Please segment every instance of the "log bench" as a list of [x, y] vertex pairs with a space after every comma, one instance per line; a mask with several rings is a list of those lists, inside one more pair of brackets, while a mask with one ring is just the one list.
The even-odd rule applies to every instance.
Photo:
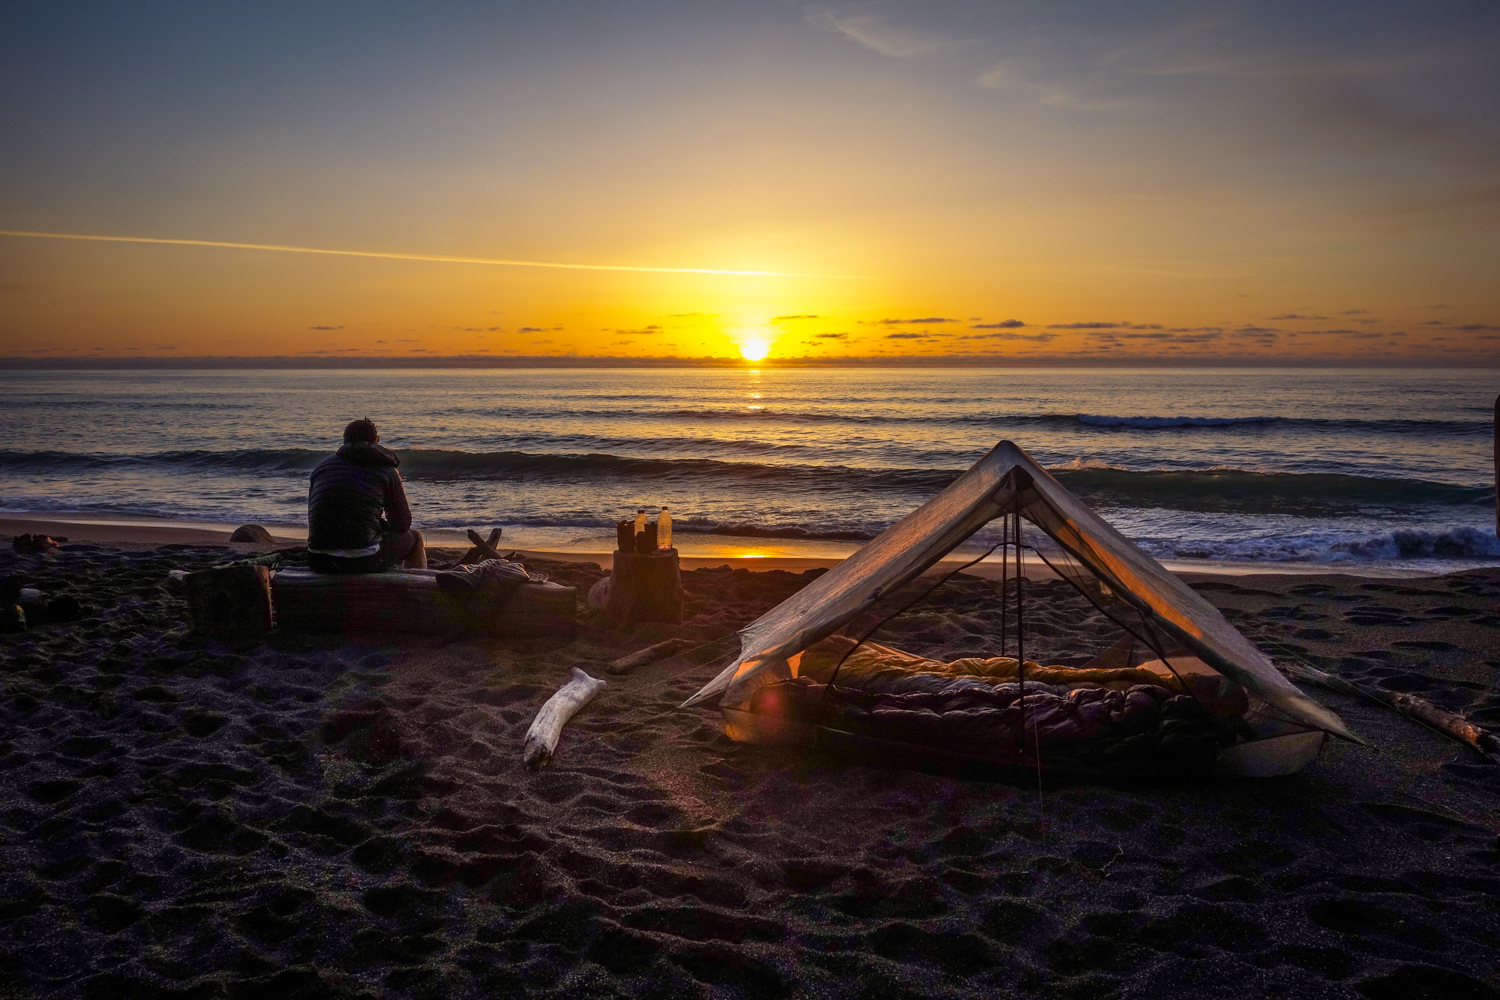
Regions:
[[404, 570], [373, 574], [321, 574], [298, 568], [280, 569], [271, 579], [272, 600], [279, 626], [290, 630], [324, 632], [377, 632], [415, 634], [463, 633], [515, 637], [538, 636], [573, 630], [577, 588], [552, 583], [520, 585], [502, 600], [482, 591], [460, 595], [439, 588], [434, 570]]

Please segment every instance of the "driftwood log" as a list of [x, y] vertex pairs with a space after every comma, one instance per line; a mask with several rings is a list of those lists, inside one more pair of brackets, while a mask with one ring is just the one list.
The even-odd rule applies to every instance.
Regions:
[[437, 584], [437, 570], [403, 570], [377, 574], [318, 574], [301, 568], [278, 571], [272, 585], [278, 622], [283, 629], [319, 632], [383, 632], [413, 634], [476, 634], [533, 637], [567, 634], [575, 627], [576, 588], [553, 583], [521, 585], [504, 595], [484, 591], [456, 594], [446, 592]]
[[681, 621], [684, 613], [684, 598], [678, 554], [675, 548], [648, 554], [627, 553], [618, 550], [614, 553], [611, 580], [605, 606], [606, 615], [618, 626], [627, 627], [642, 621]]
[[467, 531], [472, 544], [460, 560], [460, 564], [473, 564], [488, 558], [499, 558], [496, 547], [499, 543], [502, 535], [502, 529], [497, 527], [492, 529], [487, 540], [482, 539], [472, 530]]
[[272, 626], [272, 606], [270, 584], [270, 563], [266, 560], [249, 560], [187, 574], [184, 583], [191, 620], [195, 630], [206, 633], [236, 633], [251, 634], [269, 631]]
[[614, 660], [607, 668], [607, 672], [613, 675], [625, 674], [634, 668], [671, 655], [691, 647], [695, 641], [684, 638], [673, 638], [655, 644]]
[[1493, 733], [1423, 699], [1407, 693], [1389, 691], [1355, 683], [1304, 664], [1282, 662], [1282, 667], [1294, 677], [1355, 697], [1361, 697], [1382, 703], [1455, 741], [1465, 745], [1500, 765], [1500, 741]]
[[543, 705], [527, 733], [523, 750], [523, 763], [533, 771], [550, 763], [563, 728], [574, 715], [592, 700], [597, 693], [606, 686], [606, 682], [592, 677], [579, 668], [573, 667], [569, 681]]

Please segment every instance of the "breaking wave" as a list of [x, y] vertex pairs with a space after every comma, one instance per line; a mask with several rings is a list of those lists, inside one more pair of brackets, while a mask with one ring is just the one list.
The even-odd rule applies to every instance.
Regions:
[[1464, 525], [1432, 529], [1399, 529], [1387, 532], [1364, 533], [1330, 530], [1236, 538], [1196, 539], [1142, 539], [1140, 545], [1158, 558], [1193, 559], [1265, 563], [1288, 562], [1328, 565], [1382, 563], [1437, 563], [1500, 559], [1500, 540], [1493, 531]]

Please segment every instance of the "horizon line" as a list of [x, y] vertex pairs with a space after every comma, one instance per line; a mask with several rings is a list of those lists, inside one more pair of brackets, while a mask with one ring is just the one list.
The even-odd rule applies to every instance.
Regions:
[[671, 267], [627, 265], [586, 264], [370, 251], [345, 250], [266, 244], [188, 239], [40, 232], [36, 231], [0, 230], [0, 236], [87, 241], [210, 247], [432, 262], [594, 271], [751, 276], [859, 280], [854, 276], [827, 275], [759, 270]]
[[120, 369], [240, 369], [317, 370], [467, 369], [587, 367], [734, 368], [752, 369], [782, 367], [951, 367], [1160, 368], [1383, 368], [1398, 367], [1440, 370], [1463, 368], [1500, 368], [1500, 358], [1457, 358], [1447, 362], [1413, 365], [1411, 358], [1363, 359], [1353, 364], [1350, 359], [1325, 356], [1300, 359], [1211, 356], [1195, 358], [1160, 356], [1083, 358], [1061, 356], [940, 355], [769, 358], [754, 362], [737, 356], [659, 356], [647, 357], [608, 355], [459, 355], [420, 356], [278, 355], [175, 356], [171, 355], [100, 356], [56, 355], [34, 356], [0, 355], [0, 370]]

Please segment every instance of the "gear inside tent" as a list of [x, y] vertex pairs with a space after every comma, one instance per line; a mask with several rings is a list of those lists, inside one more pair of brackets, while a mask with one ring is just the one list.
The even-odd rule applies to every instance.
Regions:
[[[1012, 442], [1003, 441], [946, 489], [822, 576], [739, 632], [740, 655], [682, 707], [718, 700], [728, 736], [745, 742], [819, 742], [933, 758], [1080, 773], [1273, 775], [1292, 773], [1316, 757], [1328, 734], [1363, 743], [1335, 713], [1302, 693], [1212, 605], [1095, 514]], [[867, 641], [863, 625], [952, 551], [998, 520], [1002, 574], [996, 599], [1013, 618], [995, 655], [940, 662]], [[1027, 581], [1021, 574], [1023, 552], [1027, 563], [1058, 575], [1117, 627], [1118, 640], [1080, 667], [1043, 666], [1025, 659]]]

